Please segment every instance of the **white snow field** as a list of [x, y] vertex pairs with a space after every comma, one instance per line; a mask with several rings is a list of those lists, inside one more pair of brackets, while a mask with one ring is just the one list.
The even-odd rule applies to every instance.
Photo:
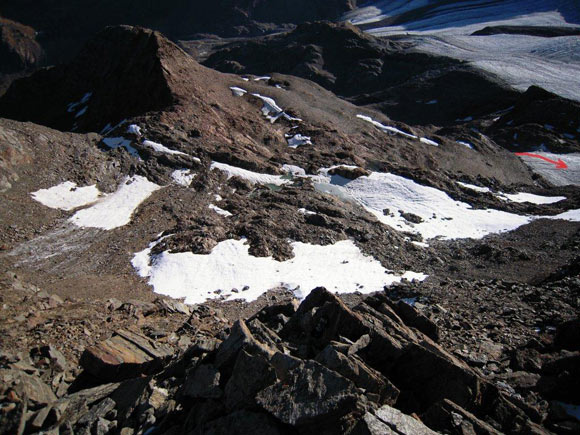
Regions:
[[260, 99], [263, 103], [261, 110], [264, 116], [273, 123], [281, 117], [285, 117], [288, 121], [299, 122], [303, 121], [299, 118], [293, 117], [289, 115], [279, 106], [277, 104], [274, 99], [255, 93], [251, 94], [251, 95]]
[[227, 299], [243, 299], [251, 302], [270, 289], [282, 286], [294, 291], [298, 298], [305, 298], [311, 290], [319, 286], [325, 286], [328, 290], [338, 293], [356, 292], [369, 293], [381, 290], [385, 287], [402, 279], [413, 279], [424, 280], [427, 276], [419, 273], [407, 272], [398, 275], [386, 270], [376, 259], [364, 255], [352, 241], [347, 240], [324, 246], [291, 242], [295, 258], [280, 262], [270, 257], [254, 257], [248, 253], [249, 245], [243, 240], [223, 240], [207, 255], [194, 254], [190, 252], [176, 253], [164, 252], [155, 256], [151, 256], [151, 248], [158, 242], [153, 242], [148, 248], [135, 254], [132, 264], [140, 276], [149, 278], [149, 284], [153, 286], [155, 292], [177, 298], [185, 298], [185, 302], [190, 304], [203, 302], [208, 299], [223, 297]]
[[83, 187], [77, 187], [76, 183], [70, 181], [66, 181], [58, 185], [47, 189], [41, 189], [30, 194], [34, 199], [47, 207], [68, 211], [91, 204], [98, 200], [101, 194], [96, 185], [92, 185]]
[[[580, 5], [578, 0], [501, 0], [459, 0], [450, 2], [439, 0], [383, 0], [369, 3], [344, 15], [343, 19], [356, 24], [364, 24], [367, 31], [376, 36], [382, 36], [406, 34], [409, 40], [415, 43], [416, 50], [449, 56], [458, 59], [468, 61], [477, 67], [500, 76], [516, 89], [523, 90], [534, 84], [567, 98], [580, 100], [580, 38], [576, 36], [545, 38], [532, 36], [503, 34], [483, 36], [471, 36], [472, 33], [487, 26], [507, 25], [548, 26], [578, 26], [580, 22]], [[386, 26], [380, 22], [387, 18], [399, 20], [397, 25]], [[400, 15], [407, 12], [413, 12], [408, 15]]]
[[139, 205], [149, 197], [152, 193], [162, 187], [147, 180], [144, 176], [134, 176], [132, 177], [126, 177], [120, 185], [116, 192], [105, 196], [101, 200], [91, 207], [80, 210], [71, 217], [69, 221], [78, 226], [84, 228], [89, 227], [110, 230], [126, 225], [130, 223], [132, 215]]
[[48, 189], [42, 189], [30, 194], [34, 199], [46, 206], [68, 211], [81, 207], [91, 205], [91, 206], [78, 211], [68, 220], [80, 228], [98, 228], [109, 230], [123, 226], [130, 223], [132, 215], [139, 205], [144, 201], [155, 191], [162, 187], [141, 176], [125, 177], [115, 193], [107, 194], [101, 193], [95, 185], [77, 188], [75, 183], [68, 181]]

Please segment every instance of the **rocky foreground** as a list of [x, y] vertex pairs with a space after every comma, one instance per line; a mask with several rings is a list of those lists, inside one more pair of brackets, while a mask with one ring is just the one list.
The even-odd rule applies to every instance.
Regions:
[[[516, 326], [541, 304], [542, 296], [500, 313], [486, 312], [486, 303], [473, 318], [459, 318], [438, 304], [423, 304], [396, 294], [414, 294], [410, 286], [400, 286], [391, 292], [343, 300], [322, 288], [316, 289], [300, 304], [290, 297], [269, 300], [269, 304], [244, 320], [234, 320], [220, 309], [204, 305], [191, 306], [159, 298], [152, 303], [110, 300], [105, 304], [65, 300], [38, 290], [11, 276], [13, 298], [5, 306], [28, 306], [27, 312], [13, 317], [12, 328], [1, 333], [16, 345], [1, 354], [1, 433], [151, 433], [271, 434], [280, 433], [421, 434], [440, 433], [479, 434], [514, 433], [521, 434], [576, 433], [580, 426], [568, 413], [567, 402], [577, 399], [580, 359], [578, 319], [541, 331], [526, 341]], [[500, 290], [501, 285], [489, 283], [486, 291]], [[477, 337], [478, 331], [488, 329], [484, 337]], [[477, 321], [489, 322], [482, 329]], [[464, 343], [471, 336], [470, 350]]]

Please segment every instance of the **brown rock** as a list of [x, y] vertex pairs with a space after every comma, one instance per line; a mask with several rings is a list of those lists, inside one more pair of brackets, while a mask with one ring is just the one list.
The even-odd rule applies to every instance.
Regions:
[[163, 364], [173, 353], [173, 349], [169, 346], [154, 342], [146, 337], [124, 330], [119, 330], [110, 338], [84, 351], [80, 360], [80, 365], [89, 373], [105, 381], [110, 381], [123, 379], [154, 373], [161, 369]]

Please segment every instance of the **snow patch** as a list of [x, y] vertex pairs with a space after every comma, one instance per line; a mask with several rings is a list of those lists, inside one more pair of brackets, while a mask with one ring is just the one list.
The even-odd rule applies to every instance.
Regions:
[[126, 177], [116, 192], [106, 196], [94, 205], [90, 207], [77, 212], [68, 220], [79, 227], [87, 227], [98, 228], [109, 230], [123, 226], [130, 223], [132, 215], [139, 205], [149, 197], [152, 193], [162, 187], [149, 181], [145, 177], [139, 176]]
[[491, 189], [487, 187], [482, 187], [458, 181], [457, 184], [468, 189], [482, 193], [491, 193]]
[[439, 145], [438, 143], [430, 139], [423, 137], [421, 137], [420, 140], [420, 142], [430, 145], [438, 147]]
[[264, 184], [283, 185], [291, 182], [292, 181], [279, 175], [262, 174], [229, 165], [224, 163], [212, 162], [210, 168], [212, 169], [217, 169], [227, 174], [228, 179], [234, 176], [237, 176], [250, 182], [253, 184]]
[[539, 205], [555, 203], [567, 199], [566, 197], [561, 196], [551, 197], [538, 195], [527, 193], [518, 193], [514, 194], [498, 193], [497, 197], [504, 200], [519, 203], [523, 203], [525, 202]]
[[293, 136], [287, 134], [286, 137], [287, 137], [288, 145], [291, 148], [298, 148], [299, 146], [306, 145], [312, 145], [311, 138], [312, 137], [301, 135], [303, 134], [297, 134]]
[[464, 146], [470, 149], [474, 149], [473, 145], [467, 142], [458, 140], [456, 142], [459, 144]]
[[211, 204], [210, 203], [209, 208], [217, 213], [222, 216], [228, 217], [232, 216], [232, 213], [217, 206], [213, 204]]
[[127, 129], [127, 133], [133, 134], [139, 136], [141, 136], [141, 129], [138, 125], [134, 124], [130, 124]]
[[360, 114], [357, 114], [356, 117], [372, 124], [381, 130], [386, 133], [393, 134], [398, 134], [408, 138], [417, 139], [418, 137], [412, 134], [403, 131], [394, 127], [384, 125], [379, 122], [372, 119], [371, 117]]
[[291, 175], [296, 176], [306, 176], [306, 173], [304, 169], [298, 166], [286, 164], [282, 165], [282, 170]]
[[280, 286], [293, 290], [298, 298], [305, 298], [313, 288], [323, 286], [335, 293], [361, 292], [368, 293], [381, 290], [385, 287], [403, 279], [425, 279], [426, 275], [409, 271], [399, 276], [388, 272], [376, 259], [364, 255], [352, 241], [348, 240], [338, 242], [333, 245], [321, 246], [295, 242], [291, 243], [294, 255], [290, 260], [279, 262], [270, 257], [255, 257], [248, 254], [249, 245], [243, 240], [223, 240], [207, 255], [194, 254], [190, 252], [176, 253], [164, 252], [152, 257], [151, 252], [154, 243], [144, 250], [135, 254], [132, 263], [140, 276], [149, 278], [149, 284], [153, 286], [155, 292], [177, 298], [185, 298], [186, 304], [201, 303], [208, 299], [218, 297], [216, 292], [227, 299], [242, 299], [252, 301], [268, 290]]
[[161, 144], [148, 140], [144, 140], [141, 144], [148, 147], [158, 152], [167, 154], [172, 155], [181, 155], [185, 156], [188, 154], [178, 151], [172, 150], [168, 148]]
[[262, 76], [254, 78], [254, 81], [267, 81], [271, 79], [271, 77], [269, 76]]
[[247, 91], [241, 88], [233, 86], [234, 87], [230, 87], [230, 91], [231, 90], [233, 95], [239, 97], [241, 97], [247, 93]]
[[303, 121], [299, 118], [293, 117], [284, 112], [284, 110], [278, 106], [272, 98], [263, 96], [257, 93], [253, 93], [252, 95], [262, 100], [263, 104], [261, 111], [262, 111], [263, 115], [273, 123], [281, 117], [283, 117], [289, 121], [299, 122]]
[[176, 183], [183, 186], [188, 187], [193, 179], [195, 178], [197, 174], [192, 174], [190, 169], [179, 169], [172, 172], [171, 177], [175, 182]]
[[100, 192], [97, 187], [93, 185], [78, 188], [75, 182], [67, 181], [53, 187], [46, 189], [41, 189], [30, 194], [34, 199], [47, 207], [68, 211], [91, 204], [98, 200], [100, 196]]

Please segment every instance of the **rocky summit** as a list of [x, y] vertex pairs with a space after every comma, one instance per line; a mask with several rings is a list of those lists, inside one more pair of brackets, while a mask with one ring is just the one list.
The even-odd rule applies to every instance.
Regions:
[[166, 2], [4, 2], [0, 21], [0, 434], [95, 434], [567, 434], [580, 433], [580, 111], [578, 44], [580, 9], [576, 1], [378, 1], [220, 1], [210, 4], [182, 0]]

